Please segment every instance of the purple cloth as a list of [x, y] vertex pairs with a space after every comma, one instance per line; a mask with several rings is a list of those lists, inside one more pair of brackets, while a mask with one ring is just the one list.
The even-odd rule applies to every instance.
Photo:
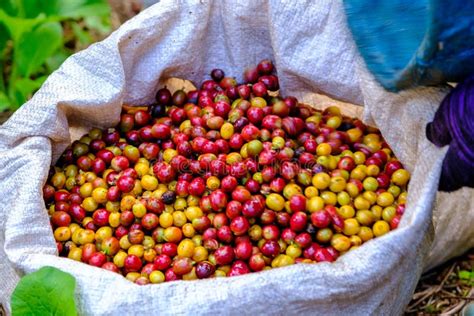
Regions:
[[432, 122], [427, 125], [426, 131], [428, 139], [436, 145], [441, 147], [449, 144], [449, 148], [443, 163], [442, 171], [439, 186], [439, 190], [444, 191], [454, 191], [464, 186], [474, 187], [474, 76], [471, 76], [463, 82], [457, 85], [445, 98], [438, 109]]

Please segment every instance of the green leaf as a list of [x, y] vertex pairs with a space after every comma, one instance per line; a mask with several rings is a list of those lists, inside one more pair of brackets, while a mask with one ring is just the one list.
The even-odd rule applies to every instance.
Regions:
[[21, 76], [28, 77], [36, 71], [43, 65], [47, 58], [51, 56], [62, 44], [62, 29], [59, 22], [48, 22], [40, 25], [32, 31], [24, 34], [16, 44], [14, 53], [15, 63], [17, 64], [19, 73]]
[[45, 20], [44, 15], [40, 15], [34, 19], [24, 19], [22, 18], [9, 16], [4, 10], [0, 9], [0, 23], [4, 25], [8, 30], [10, 34], [12, 39], [15, 41], [19, 40], [25, 32], [29, 32], [38, 24]]
[[72, 24], [71, 22], [71, 27], [74, 35], [75, 35], [81, 44], [86, 45], [90, 44], [93, 41], [91, 36], [87, 31], [80, 27], [77, 23], [73, 22]]
[[65, 49], [63, 48], [57, 51], [56, 51], [54, 55], [50, 56], [46, 61], [46, 67], [49, 74], [59, 68], [60, 65], [68, 58], [71, 53], [70, 53]]
[[21, 315], [77, 315], [74, 299], [75, 280], [73, 276], [58, 269], [51, 267], [44, 267], [33, 273], [27, 275], [22, 278], [13, 292], [11, 300], [12, 316]]
[[94, 29], [98, 31], [102, 34], [106, 34], [110, 33], [112, 29], [109, 16], [105, 16], [88, 16], [84, 18], [85, 25], [90, 29]]
[[474, 278], [474, 273], [472, 273], [466, 270], [462, 270], [458, 272], [458, 277], [463, 280], [468, 280], [472, 278]]
[[3, 9], [8, 15], [12, 16], [16, 16], [18, 13], [18, 9], [16, 5], [16, 2], [18, 1], [12, 0], [3, 0], [1, 1], [0, 2], [0, 9]]
[[44, 82], [46, 80], [47, 76], [43, 76], [33, 80], [28, 78], [23, 78], [16, 80], [14, 84], [15, 86], [16, 93], [17, 99], [18, 104], [20, 105], [27, 101], [36, 90], [39, 89]]
[[10, 35], [8, 30], [4, 24], [0, 23], [0, 60], [4, 60], [3, 51], [6, 48], [7, 42], [10, 38]]
[[0, 91], [0, 112], [2, 112], [9, 109], [12, 109], [11, 103], [8, 97], [5, 93]]
[[60, 0], [20, 0], [22, 6], [24, 11], [24, 18], [36, 18], [39, 14], [43, 13], [47, 16], [57, 15], [59, 11], [60, 3], [59, 5]]
[[60, 2], [60, 9], [59, 7], [58, 15], [69, 18], [75, 18], [73, 19], [81, 18], [89, 16], [102, 16], [110, 14], [110, 7], [106, 1], [102, 0], [97, 1], [77, 0], [64, 0]]

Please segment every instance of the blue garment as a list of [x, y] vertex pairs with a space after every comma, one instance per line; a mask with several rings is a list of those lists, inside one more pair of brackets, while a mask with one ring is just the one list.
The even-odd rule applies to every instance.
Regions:
[[420, 85], [434, 85], [446, 82], [459, 82], [474, 72], [474, 0], [383, 0], [379, 1], [367, 0], [345, 0], [344, 3], [349, 25], [361, 53], [366, 62], [369, 69], [383, 86], [389, 90], [394, 91]]

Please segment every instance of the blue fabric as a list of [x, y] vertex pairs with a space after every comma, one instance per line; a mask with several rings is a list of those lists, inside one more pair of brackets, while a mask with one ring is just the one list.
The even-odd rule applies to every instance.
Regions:
[[344, 0], [349, 25], [359, 49], [369, 68], [382, 85], [389, 90], [395, 91], [419, 85], [435, 85], [449, 81], [458, 82], [474, 72], [474, 1], [447, 0], [385, 0], [381, 1], [359, 0]]

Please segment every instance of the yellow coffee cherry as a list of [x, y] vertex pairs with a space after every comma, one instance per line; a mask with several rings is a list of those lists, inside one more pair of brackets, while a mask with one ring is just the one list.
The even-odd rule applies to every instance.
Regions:
[[370, 202], [363, 198], [364, 197], [359, 196], [354, 199], [354, 207], [359, 210], [362, 209], [369, 209], [370, 207]]
[[173, 224], [173, 216], [169, 213], [163, 212], [159, 217], [159, 223], [161, 227], [166, 228], [171, 227]]
[[206, 181], [206, 185], [209, 190], [214, 191], [212, 190], [217, 190], [220, 186], [220, 182], [219, 178], [218, 178], [214, 176], [210, 176]]
[[100, 243], [101, 242], [105, 239], [112, 236], [113, 234], [112, 228], [108, 226], [104, 226], [97, 229], [97, 231], [95, 233], [95, 240]]
[[125, 195], [120, 202], [120, 209], [122, 212], [125, 211], [130, 211], [135, 203], [136, 203], [136, 198], [130, 195]]
[[157, 255], [156, 251], [153, 249], [145, 249], [144, 253], [143, 258], [146, 262], [151, 263], [153, 262]]
[[331, 240], [331, 246], [332, 246], [337, 250], [340, 252], [346, 251], [350, 248], [351, 244], [350, 239], [347, 237], [343, 235], [339, 234], [334, 234]]
[[283, 196], [288, 200], [294, 195], [303, 193], [302, 192], [302, 188], [298, 185], [294, 183], [289, 183], [284, 187], [283, 192]]
[[390, 227], [388, 223], [384, 221], [380, 220], [373, 225], [372, 231], [373, 229], [373, 234], [377, 237], [379, 237], [389, 232], [390, 231]]
[[113, 261], [113, 262], [117, 267], [122, 268], [124, 265], [125, 258], [126, 258], [128, 254], [124, 251], [123, 250], [119, 250], [119, 252], [114, 256]]
[[168, 163], [172, 160], [171, 159], [178, 155], [178, 153], [175, 149], [167, 148], [169, 149], [165, 149], [163, 153], [163, 160], [167, 163]]
[[186, 200], [188, 207], [197, 206], [199, 206], [200, 198], [196, 196], [189, 195], [186, 199]]
[[79, 229], [82, 228], [76, 223], [71, 223], [69, 226], [69, 227], [71, 231], [71, 235], [74, 235], [74, 232]]
[[359, 195], [359, 189], [357, 185], [353, 183], [347, 183], [346, 188], [347, 193], [353, 198], [354, 198]]
[[181, 211], [176, 211], [172, 213], [174, 226], [181, 227], [187, 222], [187, 219], [185, 213]]
[[100, 187], [96, 188], [92, 191], [92, 198], [98, 203], [103, 203], [107, 202], [107, 189]]
[[114, 213], [118, 212], [120, 209], [120, 202], [116, 202], [108, 201], [106, 203], [106, 207], [105, 207], [109, 212]]
[[315, 174], [312, 179], [312, 182], [313, 186], [320, 190], [324, 190], [325, 189], [329, 186], [331, 181], [331, 177], [326, 173], [325, 172], [321, 172], [316, 174]]
[[343, 191], [337, 194], [337, 201], [341, 206], [350, 204], [351, 200], [351, 198], [349, 194], [347, 192]]
[[120, 238], [119, 243], [120, 247], [125, 250], [128, 250], [132, 245], [129, 240], [127, 235], [125, 235]]
[[330, 155], [332, 150], [331, 146], [327, 143], [322, 143], [318, 145], [316, 149], [316, 154], [319, 156], [326, 156]]
[[344, 205], [337, 209], [337, 213], [344, 219], [354, 218], [355, 212], [354, 208], [350, 205]]
[[140, 258], [143, 257], [144, 253], [144, 249], [143, 245], [142, 245], [136, 244], [138, 245], [133, 245], [128, 248], [128, 254], [130, 255], [134, 255]]
[[394, 198], [392, 194], [388, 192], [382, 192], [384, 193], [380, 193], [377, 198], [377, 204], [383, 207], [389, 206], [393, 204], [394, 202]]
[[148, 174], [150, 170], [149, 166], [147, 164], [140, 162], [138, 162], [134, 167], [134, 169], [137, 173], [140, 178], [141, 178]]
[[234, 133], [234, 126], [230, 123], [227, 122], [222, 125], [220, 130], [220, 134], [222, 138], [227, 140], [231, 138], [231, 137]]
[[337, 193], [343, 191], [346, 187], [346, 181], [343, 177], [339, 176], [338, 176], [330, 178], [330, 182], [329, 189], [333, 192]]
[[109, 223], [110, 227], [111, 227], [115, 228], [120, 226], [120, 213], [114, 212], [116, 213], [110, 213], [109, 218]]
[[406, 204], [407, 193], [406, 191], [401, 193], [400, 194], [398, 197], [397, 202], [399, 204]]
[[199, 262], [206, 260], [207, 260], [208, 256], [208, 251], [205, 247], [201, 246], [197, 246], [194, 248], [194, 252], [192, 258], [194, 261]]
[[398, 169], [392, 174], [391, 181], [395, 184], [399, 186], [404, 187], [408, 182], [410, 178], [410, 174], [407, 170], [403, 169]]
[[69, 240], [71, 237], [71, 232], [69, 228], [70, 227], [58, 227], [54, 232], [54, 236], [57, 241], [63, 242]]
[[373, 238], [373, 233], [371, 228], [370, 227], [362, 226], [360, 229], [359, 234], [358, 232], [358, 237], [360, 237], [363, 242], [365, 242]]
[[191, 258], [193, 256], [195, 247], [193, 242], [189, 239], [184, 239], [179, 243], [177, 251], [178, 252], [178, 256]]
[[191, 221], [197, 218], [199, 218], [203, 216], [203, 212], [200, 207], [196, 206], [190, 206], [184, 211], [186, 216], [189, 221]]
[[361, 164], [365, 163], [366, 157], [364, 153], [360, 151], [356, 151], [354, 154], [354, 160], [357, 165], [361, 165]]
[[132, 208], [132, 211], [135, 217], [138, 218], [142, 218], [147, 212], [146, 206], [142, 203], [138, 202], [139, 203], [134, 204]]
[[81, 261], [82, 257], [82, 249], [78, 247], [75, 247], [71, 248], [68, 254], [68, 258], [73, 260], [80, 261]]
[[286, 255], [287, 255], [294, 259], [300, 257], [302, 253], [302, 251], [300, 247], [299, 247], [295, 244], [290, 244], [286, 249]]
[[165, 277], [163, 273], [164, 272], [158, 271], [160, 270], [155, 270], [150, 273], [149, 278], [151, 283], [156, 284], [162, 283], [165, 281]]
[[276, 193], [270, 193], [266, 198], [266, 206], [270, 209], [275, 211], [279, 211], [283, 210], [285, 206], [285, 202], [284, 198], [280, 195]]
[[354, 218], [344, 219], [344, 226], [343, 233], [346, 235], [350, 236], [358, 234], [360, 230], [359, 222], [355, 219]]
[[142, 178], [140, 183], [145, 190], [152, 191], [157, 189], [158, 185], [158, 181], [156, 177], [151, 175], [145, 174]]
[[195, 234], [196, 233], [194, 228], [192, 224], [191, 223], [187, 223], [183, 225], [182, 230], [183, 234], [185, 237], [192, 238]]
[[82, 202], [82, 206], [87, 212], [91, 212], [95, 211], [98, 207], [98, 203], [91, 197], [86, 197]]
[[323, 199], [325, 204], [330, 205], [336, 205], [337, 203], [337, 196], [334, 192], [328, 191], [323, 191], [320, 195], [322, 199]]
[[354, 246], [360, 246], [362, 244], [362, 240], [359, 236], [355, 235], [353, 235], [349, 238], [351, 243], [351, 247], [352, 245], [351, 250], [352, 250]]
[[93, 242], [95, 237], [95, 232], [89, 229], [84, 229], [79, 232], [78, 237], [79, 243], [82, 245]]
[[126, 279], [132, 282], [135, 282], [140, 276], [141, 278], [141, 274], [137, 272], [129, 272], [128, 274], [127, 272]]
[[373, 205], [370, 209], [371, 213], [372, 213], [375, 220], [379, 220], [382, 216], [383, 208], [381, 206], [377, 205]]
[[371, 211], [367, 210], [359, 210], [358, 212], [357, 210], [356, 217], [357, 221], [362, 225], [367, 226], [369, 226], [377, 219]]
[[324, 201], [321, 197], [317, 196], [313, 196], [315, 197], [312, 197], [307, 201], [306, 206], [307, 210], [312, 213], [323, 209], [324, 207]]
[[317, 188], [313, 186], [307, 186], [304, 191], [304, 195], [309, 199], [313, 197], [314, 197], [318, 196], [319, 192]]
[[373, 176], [371, 177], [377, 176], [380, 172], [380, 168], [376, 165], [371, 165], [367, 166], [367, 175], [369, 176]]
[[371, 191], [367, 191], [362, 194], [362, 197], [368, 201], [371, 205], [376, 203], [377, 199], [377, 194], [375, 192]]
[[283, 254], [280, 254], [272, 260], [271, 265], [273, 268], [277, 268], [286, 266], [294, 264], [294, 258], [291, 257], [291, 256]]
[[145, 249], [150, 249], [154, 247], [155, 246], [155, 242], [153, 238], [150, 236], [144, 236], [144, 241], [143, 239], [142, 245], [143, 245]]

